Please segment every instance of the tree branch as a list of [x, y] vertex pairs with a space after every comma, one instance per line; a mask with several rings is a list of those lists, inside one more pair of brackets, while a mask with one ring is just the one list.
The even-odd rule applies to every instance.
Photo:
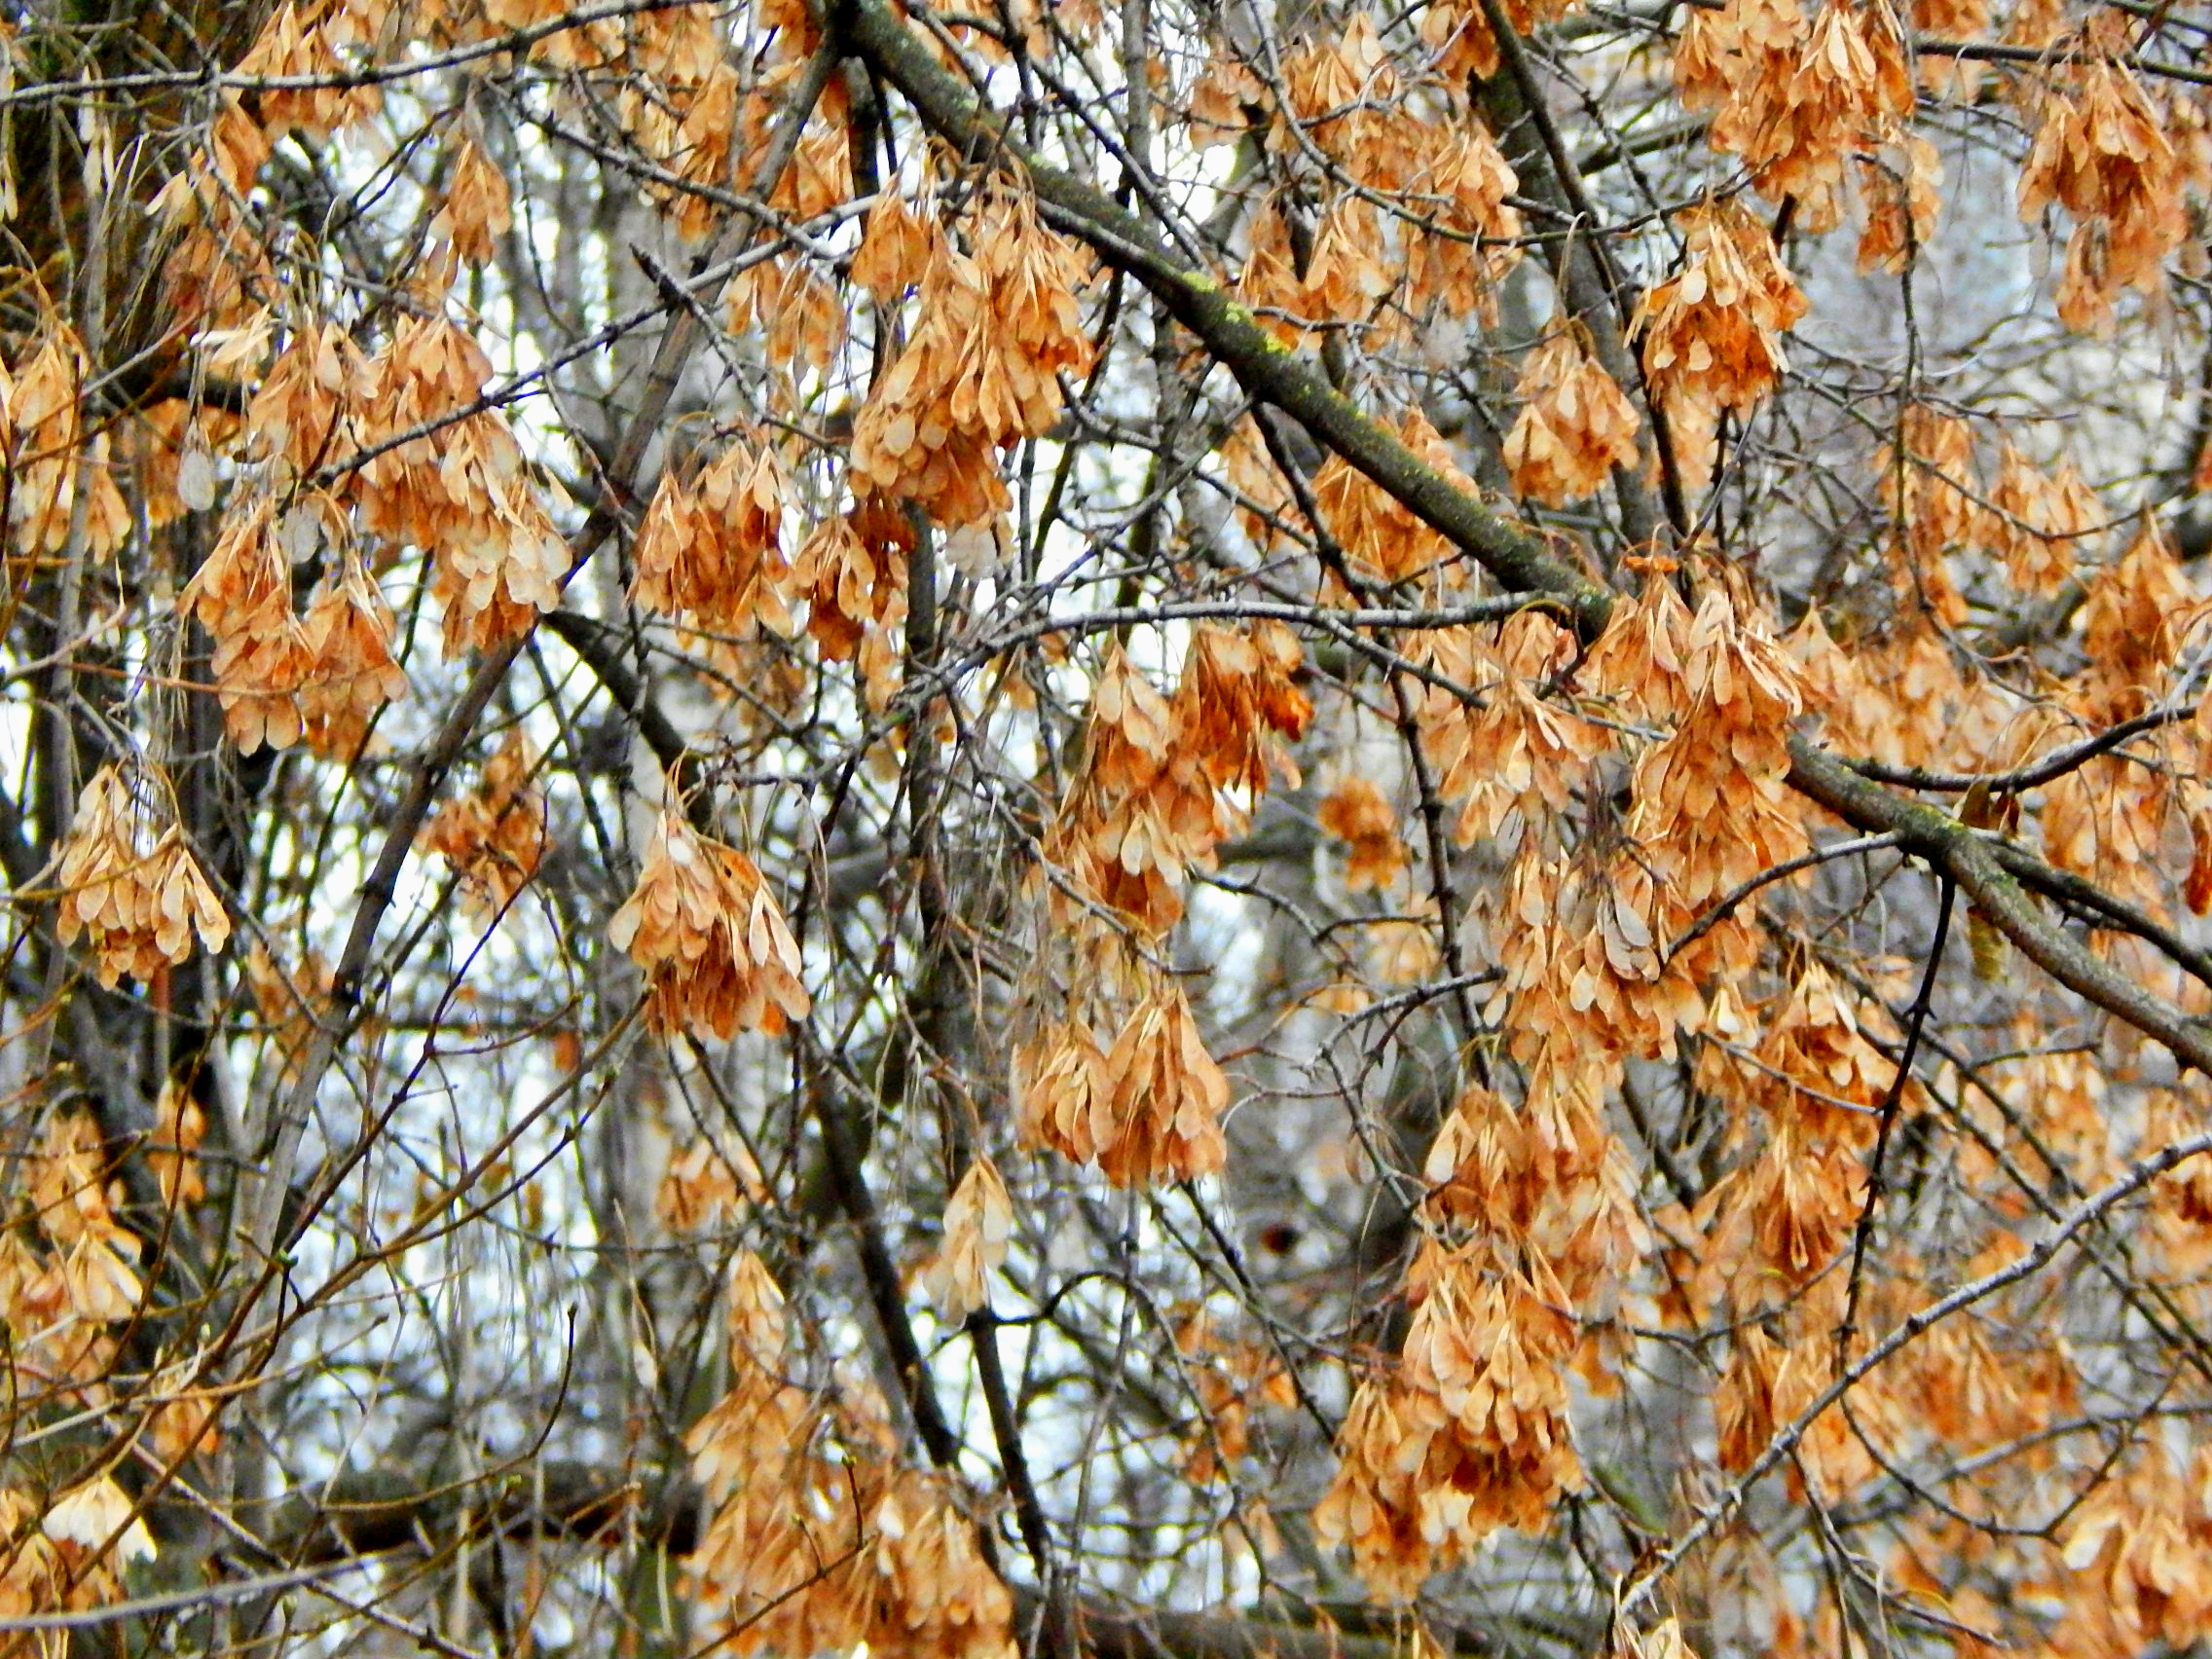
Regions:
[[687, 803], [687, 813], [696, 829], [708, 830], [710, 815], [705, 797], [694, 789], [700, 777], [700, 755], [691, 749], [638, 675], [631, 670], [616, 644], [617, 632], [595, 618], [563, 608], [544, 614], [540, 624], [563, 641], [598, 680], [612, 701], [636, 722], [639, 734]]
[[1555, 594], [1567, 605], [1585, 638], [1601, 632], [1612, 603], [1610, 593], [1557, 557], [1536, 535], [1494, 511], [1437, 472], [1277, 340], [1208, 273], [1184, 268], [1143, 222], [1088, 183], [1060, 170], [1026, 148], [1005, 116], [980, 106], [970, 89], [940, 64], [924, 42], [880, 0], [833, 0], [832, 18], [853, 51], [906, 96], [929, 127], [971, 158], [1007, 157], [1018, 163], [1035, 192], [1043, 219], [1092, 247], [1108, 264], [1135, 277], [1232, 372], [1249, 394], [1281, 409], [1511, 589]]
[[1841, 759], [1799, 734], [1789, 739], [1790, 786], [1862, 830], [1897, 833], [1899, 846], [1956, 881], [1982, 911], [2026, 956], [2083, 998], [2162, 1043], [2181, 1061], [2212, 1075], [2212, 1029], [2112, 967], [2038, 909], [2009, 867], [2034, 857], [1928, 804], [1899, 796], [1856, 773]]
[[[1173, 1612], [1124, 1606], [1094, 1596], [1083, 1598], [1077, 1616], [1083, 1650], [1091, 1659], [1399, 1659], [1404, 1644], [1386, 1631], [1371, 1633], [1257, 1612]], [[328, 1572], [335, 1564], [403, 1549], [428, 1547], [454, 1525], [456, 1492], [423, 1493], [389, 1470], [350, 1471], [329, 1488], [296, 1492], [280, 1505], [266, 1543], [269, 1557], [291, 1567], [304, 1582]], [[638, 1483], [609, 1483], [597, 1464], [554, 1459], [529, 1478], [507, 1481], [497, 1493], [473, 1493], [471, 1513], [478, 1527], [506, 1539], [552, 1538], [596, 1542], [635, 1520], [637, 1538], [680, 1559], [695, 1548], [702, 1520], [699, 1492], [686, 1483], [660, 1514], [637, 1515]], [[1483, 1633], [1463, 1629], [1448, 1633], [1459, 1653], [1489, 1652], [1499, 1644]], [[1014, 1585], [1017, 1631], [1032, 1624], [1038, 1593]], [[253, 1587], [268, 1589], [276, 1581], [261, 1579]]]
[[[1567, 606], [1585, 641], [1603, 632], [1614, 596], [1553, 556], [1531, 534], [1498, 515], [1429, 467], [1339, 392], [1309, 364], [1278, 344], [1210, 275], [1182, 269], [1142, 223], [1088, 185], [1050, 166], [1022, 147], [1005, 117], [982, 106], [882, 0], [838, 0], [834, 17], [851, 48], [905, 95], [932, 129], [971, 157], [1010, 156], [1027, 171], [1045, 218], [1140, 280], [1232, 371], [1250, 395], [1282, 409], [1511, 589], [1554, 594]], [[1865, 832], [1899, 834], [1899, 845], [1950, 875], [2020, 950], [2070, 989], [2161, 1042], [2183, 1062], [2212, 1074], [2212, 1027], [2199, 1024], [2101, 960], [2035, 907], [2010, 868], [2031, 856], [1920, 802], [1894, 794], [1802, 736], [1791, 737], [1790, 786]]]

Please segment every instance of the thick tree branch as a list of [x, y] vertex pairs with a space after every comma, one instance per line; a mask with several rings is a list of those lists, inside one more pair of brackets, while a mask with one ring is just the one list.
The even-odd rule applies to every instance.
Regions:
[[866, 1288], [903, 1397], [911, 1413], [917, 1432], [933, 1463], [947, 1468], [957, 1461], [961, 1445], [938, 1398], [930, 1371], [906, 1316], [904, 1288], [883, 1234], [880, 1215], [862, 1167], [863, 1152], [830, 1088], [825, 1086], [817, 1095], [815, 1116], [822, 1134], [828, 1171], [835, 1197], [853, 1227]]
[[[1533, 537], [1430, 468], [1329, 385], [1317, 370], [1275, 341], [1209, 274], [1184, 270], [1138, 220], [1092, 188], [1025, 151], [1004, 117], [983, 107], [882, 0], [840, 0], [834, 16], [853, 51], [906, 96], [932, 129], [973, 157], [1009, 156], [1025, 167], [1048, 222], [1089, 244], [1108, 263], [1136, 276], [1232, 371], [1249, 393], [1294, 415], [1316, 437], [1471, 556], [1509, 589], [1552, 594], [1566, 603], [1585, 640], [1603, 632], [1614, 596], [1555, 557]], [[1790, 744], [1792, 787], [1864, 832], [1898, 834], [1899, 844], [1953, 878], [2021, 951], [2069, 988], [2163, 1044], [2184, 1063], [2212, 1073], [2212, 1031], [2110, 966], [2035, 906], [2011, 869], [2026, 855], [1923, 803], [1894, 793], [1852, 770], [1844, 760], [1798, 735]]]
[[2033, 856], [1925, 803], [1899, 796], [1858, 774], [1838, 757], [1798, 734], [1790, 738], [1790, 785], [1862, 831], [1898, 834], [1899, 846], [1956, 881], [1981, 910], [2027, 957], [2086, 1000], [2157, 1040], [2186, 1064], [2212, 1074], [2212, 1030], [2101, 959], [2035, 904], [2010, 867]]
[[1275, 340], [1249, 311], [1230, 297], [1214, 275], [1185, 268], [1142, 221], [1085, 181], [1054, 167], [1025, 147], [1003, 114], [980, 107], [971, 90], [939, 61], [925, 43], [881, 0], [837, 0], [830, 16], [853, 51], [908, 98], [930, 128], [970, 157], [1010, 157], [1026, 172], [1045, 221], [1088, 244], [1107, 264], [1135, 277], [1234, 374], [1248, 393], [1282, 410], [1513, 590], [1555, 594], [1567, 604], [1581, 632], [1594, 638], [1610, 610], [1609, 592], [1559, 558], [1535, 534], [1493, 511], [1421, 461], [1390, 431], [1328, 384], [1325, 377]]
[[638, 732], [686, 803], [687, 817], [703, 833], [710, 829], [711, 812], [707, 797], [695, 789], [700, 777], [700, 755], [692, 750], [640, 677], [624, 659], [617, 643], [619, 633], [597, 619], [564, 608], [548, 612], [541, 625], [561, 639], [597, 679], [612, 700], [636, 724]]
[[[1086, 1597], [1076, 1615], [1084, 1651], [1093, 1659], [1399, 1659], [1403, 1643], [1386, 1630], [1373, 1633], [1254, 1612], [1172, 1612], [1127, 1607], [1099, 1597]], [[580, 1461], [559, 1460], [468, 1495], [473, 1523], [494, 1535], [515, 1540], [536, 1537], [590, 1542], [626, 1534], [679, 1559], [695, 1549], [702, 1520], [698, 1491], [685, 1483], [658, 1512], [639, 1513], [639, 1484], [609, 1481], [604, 1468]], [[280, 1505], [267, 1533], [267, 1556], [310, 1580], [335, 1564], [406, 1549], [433, 1547], [454, 1526], [461, 1494], [452, 1491], [424, 1492], [402, 1471], [350, 1471], [330, 1487], [298, 1492]], [[1450, 1634], [1460, 1653], [1488, 1652], [1494, 1644], [1482, 1634], [1462, 1629]], [[1037, 1592], [1017, 1585], [1017, 1630], [1029, 1627]]]

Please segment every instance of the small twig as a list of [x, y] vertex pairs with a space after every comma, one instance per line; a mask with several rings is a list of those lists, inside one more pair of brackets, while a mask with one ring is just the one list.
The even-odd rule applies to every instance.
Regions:
[[1731, 890], [1700, 915], [1692, 926], [1667, 947], [1662, 964], [1669, 963], [1683, 949], [1706, 935], [1746, 899], [1763, 887], [1813, 866], [1846, 857], [1899, 845], [1903, 837], [1898, 831], [1887, 831], [1819, 848], [1762, 871]]
[[1847, 1361], [1850, 1339], [1855, 1333], [1865, 1258], [1885, 1190], [1885, 1162], [1895, 1124], [1920, 1043], [1947, 942], [1956, 897], [1956, 882], [1938, 875], [1939, 896], [1937, 917], [1918, 991], [1907, 1014], [1903, 1046], [1896, 1060], [1895, 1075], [1879, 1107], [1879, 1127], [1868, 1166], [1865, 1199], [1855, 1229], [1843, 1319], [1837, 1331], [1839, 1365]]

